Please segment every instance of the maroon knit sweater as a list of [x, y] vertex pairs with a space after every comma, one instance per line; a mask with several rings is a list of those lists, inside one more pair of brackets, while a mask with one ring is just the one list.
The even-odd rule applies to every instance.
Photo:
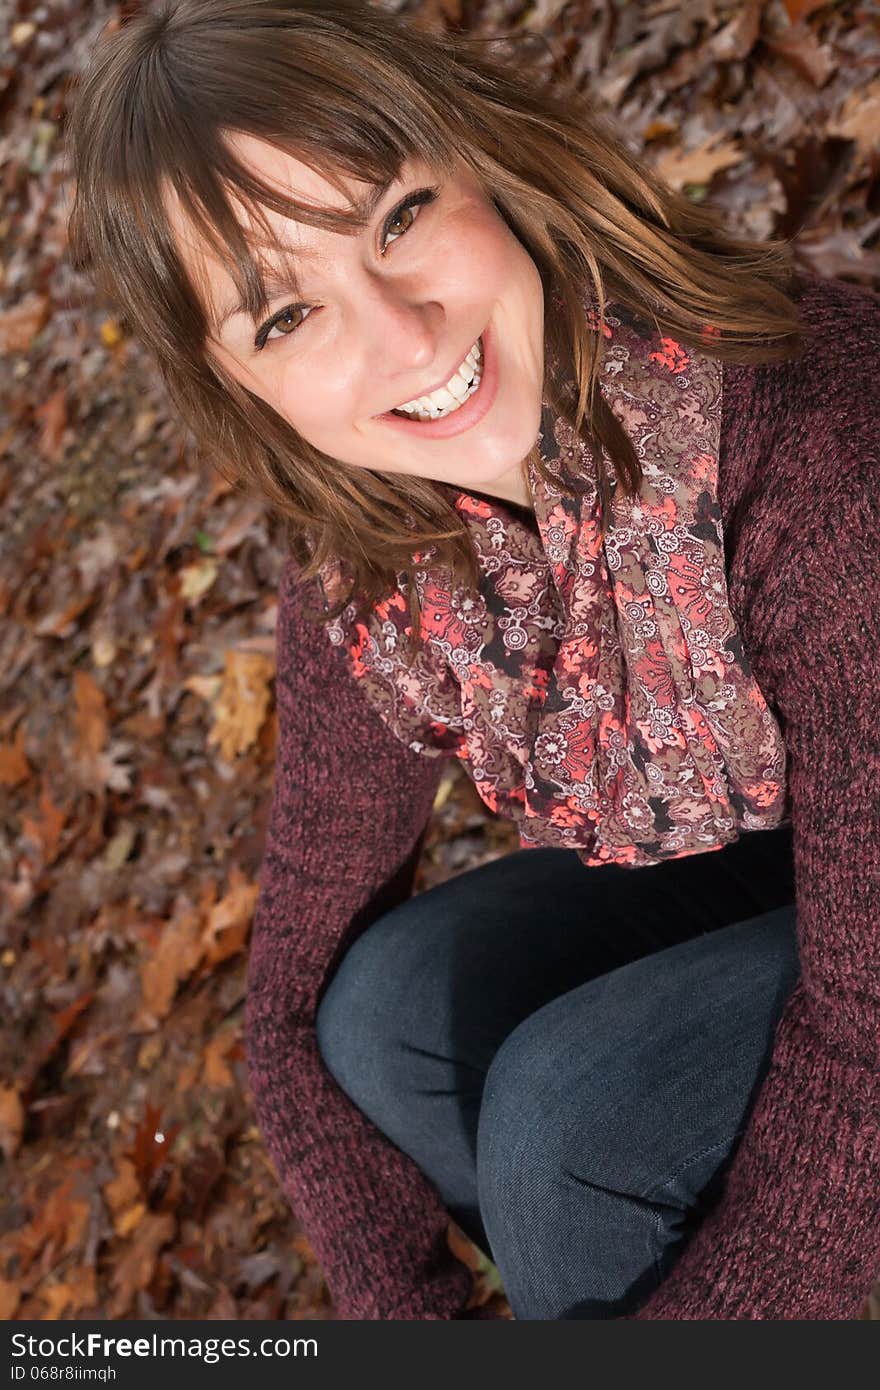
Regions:
[[[753, 367], [725, 365], [719, 487], [730, 603], [759, 687], [779, 720], [786, 744], [789, 809], [793, 825], [801, 977], [778, 1024], [772, 1060], [718, 1203], [689, 1241], [669, 1275], [635, 1319], [855, 1319], [880, 1269], [880, 761], [876, 703], [880, 676], [880, 297], [866, 290], [806, 275], [800, 301], [804, 323], [816, 331], [806, 355], [796, 361]], [[410, 894], [417, 853], [444, 761], [413, 753], [386, 729], [323, 629], [304, 620], [297, 569], [289, 560], [280, 585], [277, 693], [280, 729], [275, 786], [250, 953], [247, 1010], [248, 1061], [258, 1120], [287, 1197], [314, 1245], [340, 1316], [359, 1319], [451, 1319], [463, 1316], [472, 1275], [447, 1249], [447, 1211], [420, 1170], [351, 1103], [326, 1070], [315, 1043], [316, 1004], [347, 947], [371, 921]]]

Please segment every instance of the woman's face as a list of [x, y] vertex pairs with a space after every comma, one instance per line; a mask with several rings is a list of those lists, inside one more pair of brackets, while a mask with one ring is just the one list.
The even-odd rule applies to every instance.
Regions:
[[[241, 311], [214, 325], [208, 349], [230, 374], [284, 417], [308, 442], [328, 456], [357, 467], [420, 476], [528, 503], [520, 466], [537, 439], [540, 423], [544, 363], [542, 282], [534, 262], [462, 164], [452, 179], [412, 160], [385, 191], [364, 229], [349, 235], [309, 227], [267, 210], [266, 215], [294, 253], [301, 294], [284, 284], [258, 324]], [[348, 200], [309, 167], [253, 137], [235, 136], [234, 147], [264, 179], [304, 200], [346, 208]], [[212, 304], [221, 312], [234, 307], [237, 297], [232, 279], [216, 261], [201, 259]], [[436, 191], [433, 200], [401, 208], [403, 201], [426, 189]], [[349, 182], [352, 201], [372, 193], [372, 185]], [[185, 255], [193, 246], [179, 220], [176, 227]], [[423, 399], [450, 382], [451, 392]], [[391, 412], [411, 402], [406, 418]]]

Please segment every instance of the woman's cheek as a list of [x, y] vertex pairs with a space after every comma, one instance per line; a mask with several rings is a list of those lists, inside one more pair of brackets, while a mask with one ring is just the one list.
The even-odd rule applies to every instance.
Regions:
[[309, 379], [305, 384], [298, 380], [295, 384], [288, 380], [281, 391], [280, 412], [304, 439], [320, 450], [331, 453], [345, 428], [346, 414], [351, 397], [349, 392], [329, 390], [326, 385]]
[[281, 368], [277, 379], [276, 394], [279, 412], [305, 437], [310, 437], [316, 426], [320, 427], [322, 421], [326, 424], [328, 414], [323, 402], [325, 391], [321, 381], [316, 374], [306, 373], [292, 364]]

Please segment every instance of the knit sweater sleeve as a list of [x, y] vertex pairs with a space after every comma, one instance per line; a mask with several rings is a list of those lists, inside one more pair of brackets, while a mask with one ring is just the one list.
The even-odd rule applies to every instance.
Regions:
[[[880, 465], [877, 446], [877, 391], [880, 356], [880, 299], [867, 295], [848, 308], [849, 290], [826, 298], [824, 390], [805, 373], [800, 424], [794, 441], [812, 496], [794, 502], [797, 549], [781, 563], [774, 582], [765, 643], [787, 749], [796, 881], [796, 913], [801, 975], [777, 1026], [771, 1060], [717, 1206], [703, 1221], [661, 1287], [631, 1319], [763, 1319], [846, 1320], [856, 1318], [880, 1270], [880, 765], [876, 692], [880, 678]], [[823, 412], [817, 433], [805, 428], [816, 409]], [[810, 450], [825, 451], [821, 474], [811, 461]], [[819, 476], [829, 479], [824, 495], [812, 485]], [[792, 373], [777, 378], [792, 385]]]
[[246, 1058], [258, 1122], [284, 1191], [312, 1243], [340, 1317], [363, 1319], [459, 1318], [472, 1289], [472, 1275], [449, 1251], [446, 1236], [448, 1216], [436, 1193], [413, 1162], [385, 1138], [339, 1088], [324, 1065], [316, 1044], [315, 1015], [320, 996], [341, 956], [361, 930], [410, 892], [417, 854], [441, 771], [442, 759], [416, 755], [390, 733], [373, 712], [323, 628], [308, 621], [301, 610], [304, 593], [314, 607], [318, 591], [301, 588], [299, 572], [289, 560], [279, 590], [277, 697], [279, 738], [274, 789], [249, 956], [246, 1007]]

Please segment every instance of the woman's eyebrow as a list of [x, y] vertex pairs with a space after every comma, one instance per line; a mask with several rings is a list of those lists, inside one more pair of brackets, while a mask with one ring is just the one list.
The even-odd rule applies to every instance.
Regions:
[[[373, 215], [385, 196], [389, 188], [396, 180], [392, 177], [372, 187], [364, 199], [354, 205], [360, 217], [368, 221]], [[248, 312], [247, 300], [243, 297], [221, 310], [214, 328], [214, 333], [219, 335], [228, 320], [240, 314]], [[267, 300], [271, 299], [272, 295], [283, 291], [290, 283], [290, 276], [283, 276], [276, 271], [269, 274], [263, 283]], [[296, 260], [307, 260], [314, 254], [307, 249], [299, 248], [296, 253]]]
[[[236, 302], [227, 306], [218, 317], [214, 330], [215, 334], [219, 334], [229, 319], [248, 312], [248, 302], [244, 296]], [[291, 280], [290, 276], [282, 276], [274, 271], [262, 281], [267, 301], [271, 301], [272, 296], [289, 287]], [[308, 252], [302, 251], [298, 254], [301, 259], [307, 258]]]

